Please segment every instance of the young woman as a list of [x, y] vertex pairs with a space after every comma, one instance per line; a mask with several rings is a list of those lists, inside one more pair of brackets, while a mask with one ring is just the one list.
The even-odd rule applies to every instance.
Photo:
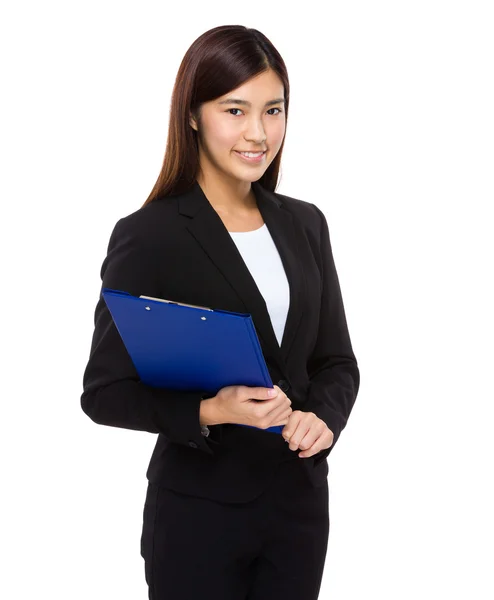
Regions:
[[[201, 391], [178, 391], [147, 386], [140, 381], [101, 295], [96, 306], [94, 335], [83, 380], [82, 409], [96, 423], [159, 434], [147, 471], [148, 487], [144, 506], [141, 548], [150, 600], [220, 600], [317, 600], [324, 567], [329, 533], [327, 459], [350, 415], [359, 387], [359, 371], [350, 340], [326, 219], [316, 204], [276, 193], [289, 105], [289, 83], [284, 61], [269, 40], [257, 30], [241, 26], [219, 26], [203, 34], [189, 48], [180, 66], [173, 93], [164, 166], [150, 195], [140, 208], [116, 222], [101, 270], [102, 286], [175, 301], [251, 314], [275, 390], [237, 385], [219, 389], [214, 396]], [[282, 424], [282, 434], [264, 430]]]

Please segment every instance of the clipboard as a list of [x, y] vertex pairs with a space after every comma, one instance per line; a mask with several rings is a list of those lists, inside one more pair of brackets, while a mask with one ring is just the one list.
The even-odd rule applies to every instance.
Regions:
[[[274, 387], [262, 351], [251, 314], [211, 308], [146, 296], [135, 296], [125, 291], [103, 288], [102, 295], [124, 344], [142, 382], [153, 387], [190, 391], [205, 391], [213, 396], [224, 386], [237, 385]], [[284, 426], [278, 425], [262, 430], [281, 434]], [[236, 424], [244, 427], [259, 428], [243, 424]]]

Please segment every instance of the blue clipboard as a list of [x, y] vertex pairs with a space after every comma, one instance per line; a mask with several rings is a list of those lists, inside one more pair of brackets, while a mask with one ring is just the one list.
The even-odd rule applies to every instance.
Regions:
[[[201, 391], [214, 395], [223, 387], [231, 385], [274, 387], [266, 364], [251, 315], [218, 309], [214, 309], [145, 296], [134, 296], [124, 291], [102, 288], [102, 294], [118, 331], [142, 382], [151, 386], [178, 390]], [[281, 433], [284, 426], [268, 427], [262, 431]], [[258, 428], [253, 426], [238, 424], [245, 427]]]

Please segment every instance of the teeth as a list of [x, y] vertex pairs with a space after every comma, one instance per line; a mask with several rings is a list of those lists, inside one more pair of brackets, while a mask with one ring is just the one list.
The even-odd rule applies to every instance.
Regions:
[[257, 157], [263, 154], [263, 152], [252, 153], [250, 152], [240, 152], [240, 154], [241, 154], [248, 157]]

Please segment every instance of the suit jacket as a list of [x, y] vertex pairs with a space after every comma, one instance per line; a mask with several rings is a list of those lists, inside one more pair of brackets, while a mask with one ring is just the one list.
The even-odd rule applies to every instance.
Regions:
[[100, 293], [94, 316], [95, 325], [88, 362], [83, 377], [82, 410], [96, 423], [159, 434], [146, 474], [149, 480], [183, 493], [229, 502], [245, 502], [257, 497], [269, 482], [278, 463], [284, 460], [302, 460], [311, 485], [318, 486], [326, 483], [328, 471], [327, 459], [345, 426], [357, 396], [360, 377], [349, 334], [325, 216], [314, 204], [266, 190], [257, 182], [251, 183], [259, 209], [279, 252], [289, 282], [290, 304], [281, 345], [277, 341], [265, 302], [227, 229], [196, 181], [188, 191], [155, 200], [117, 222], [110, 237], [107, 254], [101, 268], [102, 287], [123, 290], [135, 295], [159, 297], [181, 302], [251, 314], [273, 383], [277, 384], [292, 401], [291, 410], [311, 411], [324, 421], [335, 435], [332, 446], [309, 458], [298, 458], [299, 451], [291, 451], [281, 434], [229, 424], [209, 425], [210, 435], [204, 436], [199, 421], [200, 402], [207, 391], [180, 392], [145, 385], [141, 382]]

